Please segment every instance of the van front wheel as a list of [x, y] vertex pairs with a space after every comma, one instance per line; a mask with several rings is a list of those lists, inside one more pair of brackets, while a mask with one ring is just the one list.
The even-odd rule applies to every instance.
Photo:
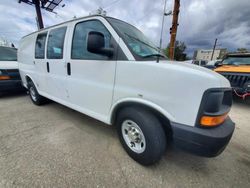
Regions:
[[45, 98], [40, 95], [39, 94], [33, 82], [31, 80], [28, 84], [28, 88], [30, 97], [32, 101], [34, 104], [39, 106], [40, 105], [44, 104], [46, 100]]
[[149, 111], [139, 107], [134, 108], [130, 107], [127, 107], [120, 112], [117, 119], [116, 124], [120, 140], [124, 148], [131, 158], [143, 165], [149, 165], [153, 164], [159, 160], [165, 152], [166, 146], [166, 137], [160, 121]]

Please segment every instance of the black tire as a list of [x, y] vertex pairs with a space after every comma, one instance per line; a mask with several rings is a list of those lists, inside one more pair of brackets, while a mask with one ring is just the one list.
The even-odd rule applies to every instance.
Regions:
[[47, 99], [40, 95], [39, 94], [34, 83], [31, 81], [28, 83], [28, 88], [29, 94], [31, 99], [34, 104], [39, 106], [46, 103]]
[[[153, 113], [143, 108], [139, 107], [126, 107], [119, 113], [116, 122], [117, 129], [118, 133], [121, 143], [128, 154], [132, 158], [139, 163], [143, 165], [151, 165], [155, 163], [160, 160], [166, 149], [167, 141], [164, 131], [160, 122]], [[126, 120], [130, 120], [134, 122], [138, 125], [142, 132], [145, 139], [145, 148], [142, 153], [138, 153], [132, 150], [128, 145], [125, 140], [123, 136], [123, 132], [122, 127], [123, 123], [126, 123]], [[124, 128], [124, 134], [127, 132]], [[134, 144], [129, 144], [132, 145]]]

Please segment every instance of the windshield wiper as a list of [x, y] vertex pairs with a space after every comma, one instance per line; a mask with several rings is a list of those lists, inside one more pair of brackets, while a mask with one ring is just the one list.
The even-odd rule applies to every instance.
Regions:
[[147, 42], [142, 41], [139, 39], [126, 33], [124, 33], [124, 34], [133, 39], [140, 42], [141, 43], [157, 51], [158, 51], [160, 50], [154, 47], [149, 44], [145, 43]]
[[143, 58], [152, 57], [161, 57], [165, 58], [165, 56], [161, 54], [148, 54], [150, 55], [143, 56]]

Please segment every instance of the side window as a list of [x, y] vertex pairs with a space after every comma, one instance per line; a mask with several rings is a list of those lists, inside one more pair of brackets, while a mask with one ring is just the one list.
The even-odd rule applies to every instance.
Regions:
[[50, 59], [62, 59], [63, 57], [63, 52], [64, 40], [67, 27], [62, 27], [60, 28], [54, 29], [50, 31], [48, 39], [47, 50], [47, 58]]
[[90, 21], [86, 21], [76, 24], [73, 36], [72, 46], [71, 53], [71, 58], [74, 59], [94, 60], [107, 60], [108, 58], [109, 57], [97, 54], [92, 53], [87, 50], [87, 41], [88, 33], [92, 31], [97, 31], [103, 33], [105, 37], [105, 47], [110, 47], [111, 34], [109, 32], [106, 28], [100, 21], [96, 20], [92, 20]]
[[41, 33], [37, 35], [37, 37], [35, 47], [35, 58], [38, 59], [44, 59], [45, 57], [45, 45], [47, 34], [47, 32], [43, 33]]

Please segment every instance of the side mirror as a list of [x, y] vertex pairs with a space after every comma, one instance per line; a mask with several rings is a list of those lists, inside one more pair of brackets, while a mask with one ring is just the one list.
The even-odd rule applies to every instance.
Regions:
[[88, 33], [87, 48], [88, 51], [92, 53], [103, 55], [110, 57], [112, 57], [114, 53], [114, 49], [112, 48], [105, 48], [105, 38], [103, 34], [99, 32], [93, 31], [92, 31]]
[[222, 66], [222, 62], [217, 62], [213, 65], [216, 67]]

